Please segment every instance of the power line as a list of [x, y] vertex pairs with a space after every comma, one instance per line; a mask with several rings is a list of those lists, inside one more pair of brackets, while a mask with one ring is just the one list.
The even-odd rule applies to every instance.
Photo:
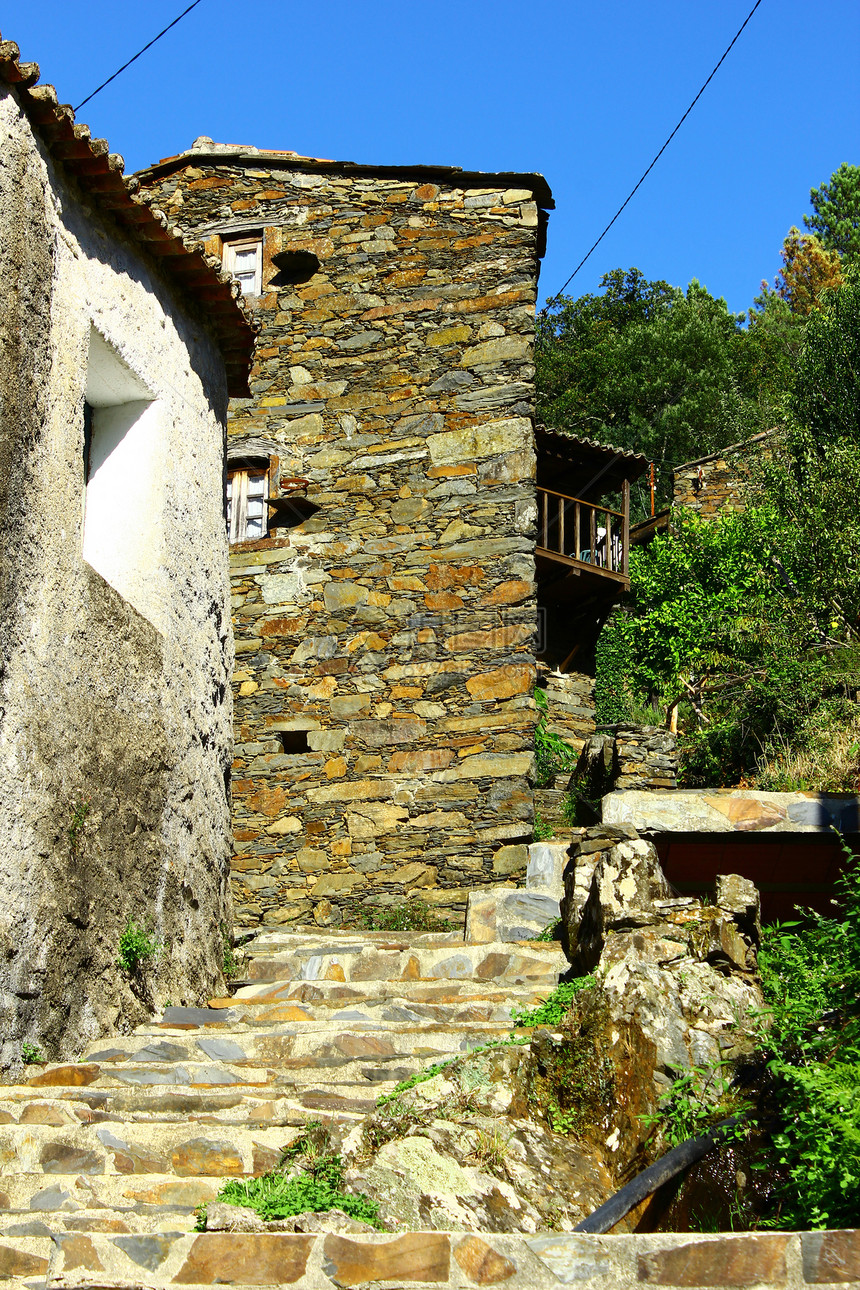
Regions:
[[73, 109], [76, 113], [103, 89], [114, 80], [136, 60], [159, 40], [186, 15], [202, 1], [200, 0], [193, 0], [193, 2], [168, 25], [131, 58]]
[[656, 164], [689, 115], [748, 24], [763, 0], [757, 0], [748, 15], [706, 80], [675, 127], [625, 200], [591, 247], [553, 298], [558, 298], [577, 274], [612, 227]]

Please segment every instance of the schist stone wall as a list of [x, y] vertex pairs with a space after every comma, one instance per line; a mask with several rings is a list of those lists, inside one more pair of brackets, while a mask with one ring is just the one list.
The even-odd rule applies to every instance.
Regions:
[[[85, 1040], [148, 1015], [116, 963], [121, 933], [130, 919], [165, 941], [157, 978], [174, 1002], [196, 1002], [220, 982], [221, 924], [228, 916], [228, 810], [225, 783], [231, 748], [230, 670], [232, 654], [227, 613], [228, 571], [220, 503], [227, 394], [223, 360], [207, 328], [149, 257], [55, 164], [13, 90], [0, 80], [0, 296], [0, 886], [4, 895], [0, 917], [0, 1067], [16, 1066], [24, 1039], [52, 1057], [75, 1051]], [[87, 524], [97, 518], [94, 561], [106, 563], [104, 574], [83, 557]], [[99, 490], [97, 463], [123, 480], [124, 491]], [[85, 397], [92, 405], [90, 486], [86, 481]], [[143, 563], [130, 568], [113, 558], [132, 538]], [[32, 105], [50, 115], [52, 90]], [[148, 505], [148, 527], [135, 507], [142, 498]], [[115, 521], [113, 551], [103, 540]], [[76, 155], [88, 146], [85, 126]]]
[[[270, 495], [287, 494], [318, 509], [305, 522], [233, 548], [231, 558], [236, 645], [233, 893], [237, 921], [246, 925], [316, 919], [320, 924], [352, 922], [360, 905], [393, 904], [414, 893], [444, 915], [462, 918], [469, 889], [523, 876], [531, 834], [536, 612], [532, 337], [539, 247], [549, 192], [540, 176], [467, 176], [451, 171], [374, 170], [202, 144], [139, 176], [160, 207], [217, 250], [221, 237], [262, 236], [262, 294], [252, 302], [261, 327], [249, 399], [233, 401], [229, 429], [230, 458], [263, 455], [270, 463]], [[305, 282], [288, 284], [271, 258], [286, 251], [309, 252], [320, 266]]]
[[673, 472], [673, 505], [696, 511], [702, 518], [710, 518], [721, 514], [743, 510], [745, 505], [744, 490], [749, 477], [750, 469], [759, 453], [766, 452], [771, 433], [767, 431], [755, 436], [749, 440], [723, 449], [719, 452], [676, 468]]

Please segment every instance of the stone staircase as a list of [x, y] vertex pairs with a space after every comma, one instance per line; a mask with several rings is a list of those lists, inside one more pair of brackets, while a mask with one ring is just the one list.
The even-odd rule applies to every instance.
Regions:
[[[566, 965], [558, 945], [505, 941], [465, 942], [462, 934], [328, 933], [264, 932], [245, 948], [245, 979], [230, 998], [213, 999], [207, 1008], [167, 1007], [162, 1018], [126, 1036], [92, 1044], [78, 1062], [34, 1068], [25, 1083], [0, 1088], [0, 1280], [33, 1286], [161, 1286], [171, 1284], [362, 1284], [354, 1267], [346, 1282], [307, 1265], [315, 1237], [282, 1233], [193, 1235], [196, 1206], [215, 1197], [224, 1179], [254, 1176], [273, 1168], [310, 1118], [323, 1121], [336, 1143], [396, 1084], [428, 1064], [510, 1034], [512, 1008], [532, 1005], [552, 990]], [[373, 1273], [413, 1280], [402, 1256]], [[419, 1269], [437, 1234], [423, 1237], [406, 1263]], [[374, 1235], [346, 1241], [371, 1253], [393, 1239]]]

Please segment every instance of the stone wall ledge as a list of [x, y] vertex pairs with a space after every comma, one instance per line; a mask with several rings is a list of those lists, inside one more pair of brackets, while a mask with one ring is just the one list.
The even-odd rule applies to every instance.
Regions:
[[738, 1290], [747, 1287], [860, 1286], [860, 1230], [702, 1234], [680, 1233], [604, 1236], [577, 1234], [526, 1235], [486, 1233], [411, 1232], [400, 1235], [370, 1234], [213, 1233], [124, 1237], [76, 1233], [55, 1238], [6, 1238], [0, 1241], [0, 1264], [13, 1277], [48, 1271], [48, 1283], [57, 1287], [92, 1285], [201, 1286], [224, 1284], [236, 1286], [294, 1286], [299, 1290], [329, 1290], [333, 1287], [418, 1284], [460, 1290], [489, 1285], [515, 1290], [550, 1290], [572, 1283], [581, 1289], [619, 1290], [646, 1285]]
[[607, 794], [602, 800], [602, 817], [604, 824], [629, 824], [644, 834], [685, 833], [829, 833], [833, 827], [844, 833], [860, 833], [860, 796], [807, 792], [761, 792], [744, 789], [692, 789], [650, 790], [622, 789]]

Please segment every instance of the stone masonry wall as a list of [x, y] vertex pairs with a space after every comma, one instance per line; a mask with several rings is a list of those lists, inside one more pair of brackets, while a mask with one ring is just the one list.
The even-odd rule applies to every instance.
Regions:
[[547, 698], [547, 729], [561, 738], [577, 751], [581, 751], [586, 741], [595, 729], [594, 677], [581, 673], [544, 672], [539, 682], [544, 690]]
[[[539, 217], [533, 191], [485, 181], [478, 187], [404, 177], [325, 171], [261, 154], [238, 162], [200, 155], [140, 178], [172, 218], [218, 245], [218, 234], [237, 226], [263, 228], [263, 294], [253, 302], [261, 328], [249, 400], [233, 401], [229, 431], [230, 452], [263, 452], [273, 464], [272, 495], [294, 488], [318, 511], [298, 526], [232, 549], [233, 615], [236, 641], [233, 896], [238, 923], [354, 922], [357, 906], [395, 904], [412, 895], [459, 920], [471, 887], [523, 875], [531, 836], [536, 614], [533, 550], [535, 525], [532, 343]], [[284, 250], [308, 250], [321, 261], [307, 283], [280, 287], [271, 257]]]
[[743, 492], [754, 456], [764, 448], [770, 432], [764, 432], [741, 444], [736, 444], [710, 456], [677, 468], [673, 472], [673, 505], [694, 511], [705, 519], [722, 513], [744, 510]]

